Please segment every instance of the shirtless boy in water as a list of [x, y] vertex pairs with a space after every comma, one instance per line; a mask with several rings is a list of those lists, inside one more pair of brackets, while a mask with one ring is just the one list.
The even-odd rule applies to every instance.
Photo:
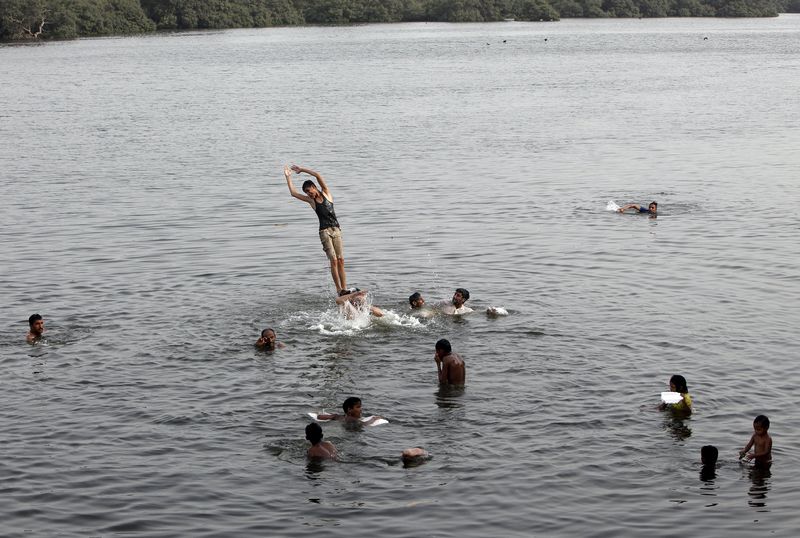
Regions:
[[360, 398], [356, 397], [348, 397], [344, 402], [342, 406], [345, 414], [341, 415], [333, 413], [331, 414], [321, 414], [317, 416], [317, 420], [339, 420], [348, 423], [353, 423], [358, 422], [365, 425], [369, 425], [383, 417], [377, 416], [373, 416], [367, 421], [362, 422], [362, 402]]
[[439, 383], [443, 385], [450, 385], [463, 386], [465, 383], [465, 364], [462, 358], [457, 354], [452, 351], [451, 345], [447, 339], [440, 339], [435, 346], [435, 353], [434, 357], [437, 367]]
[[[771, 454], [772, 444], [772, 440], [768, 433], [770, 422], [767, 416], [760, 415], [755, 418], [753, 423], [754, 433], [748, 443], [740, 452], [740, 460], [743, 456], [748, 460], [755, 460], [755, 464], [765, 466], [771, 464], [772, 460]], [[747, 453], [752, 447], [754, 452]]]
[[335, 446], [330, 442], [326, 441], [322, 441], [323, 433], [319, 424], [315, 423], [311, 423], [305, 427], [306, 438], [312, 445], [307, 452], [307, 457], [313, 459], [334, 459], [338, 456]]

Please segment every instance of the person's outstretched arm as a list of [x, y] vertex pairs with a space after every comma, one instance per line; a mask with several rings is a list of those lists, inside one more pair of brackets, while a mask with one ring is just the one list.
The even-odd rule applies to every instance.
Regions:
[[305, 202], [314, 207], [313, 200], [308, 196], [299, 193], [295, 188], [292, 182], [291, 178], [292, 170], [288, 166], [284, 166], [284, 173], [291, 196]]
[[292, 165], [291, 170], [297, 173], [306, 173], [315, 177], [320, 186], [323, 193], [330, 201], [334, 201], [328, 187], [322, 175], [315, 171], [308, 168], [303, 167], [296, 165]]
[[363, 290], [336, 297], [335, 302], [339, 305], [341, 305], [353, 298], [365, 295], [367, 292]]
[[754, 443], [754, 435], [749, 441], [745, 447], [740, 451], [740, 459], [745, 456]]
[[628, 209], [636, 209], [638, 212], [640, 208], [641, 207], [637, 204], [628, 204], [623, 206], [618, 209], [619, 212], [622, 213]]

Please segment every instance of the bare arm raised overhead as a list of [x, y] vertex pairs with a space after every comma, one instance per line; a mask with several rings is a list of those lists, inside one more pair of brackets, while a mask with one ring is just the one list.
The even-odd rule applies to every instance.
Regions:
[[292, 172], [288, 165], [284, 167], [284, 175], [286, 179], [289, 190], [291, 195], [296, 198], [309, 204], [314, 209], [314, 202], [312, 198], [306, 195], [299, 193], [295, 188], [291, 180]]
[[291, 170], [297, 173], [305, 173], [314, 176], [318, 182], [320, 186], [322, 192], [329, 201], [333, 202], [333, 198], [327, 185], [322, 175], [315, 171], [308, 168], [302, 167], [298, 165], [292, 165]]

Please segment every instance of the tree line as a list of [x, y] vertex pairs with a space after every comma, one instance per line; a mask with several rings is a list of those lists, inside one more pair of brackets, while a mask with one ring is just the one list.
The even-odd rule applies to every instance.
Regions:
[[555, 21], [561, 18], [638, 17], [774, 17], [780, 12], [800, 12], [800, 0], [0, 0], [0, 40], [55, 39], [140, 33], [165, 30], [217, 29], [279, 26], [433, 21], [446, 22], [489, 22], [510, 19], [526, 21]]

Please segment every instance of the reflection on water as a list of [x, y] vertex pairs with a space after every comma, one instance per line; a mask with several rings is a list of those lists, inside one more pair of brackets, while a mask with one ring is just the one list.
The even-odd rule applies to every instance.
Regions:
[[437, 391], [434, 393], [437, 406], [441, 408], [460, 408], [464, 406], [463, 397], [465, 390], [465, 386], [440, 385]]
[[[749, 506], [760, 509], [765, 509], [767, 504], [766, 502], [767, 494], [770, 488], [771, 468], [771, 464], [765, 465], [755, 465], [748, 468], [748, 477], [751, 482], [748, 494], [749, 495], [748, 504]], [[760, 511], [769, 511], [767, 510], [757, 510]]]
[[662, 427], [677, 441], [684, 441], [690, 437], [692, 433], [692, 431], [688, 423], [688, 419], [685, 415], [681, 416], [676, 414], [671, 411], [665, 411], [664, 416], [664, 422]]
[[[713, 482], [716, 477], [716, 465], [703, 465], [700, 472], [700, 480], [706, 482]], [[713, 487], [707, 489], [717, 489]], [[705, 487], [700, 489], [706, 489]]]
[[325, 469], [327, 462], [323, 460], [319, 459], [309, 459], [306, 465], [306, 470], [305, 475], [309, 480], [313, 480], [315, 481], [320, 479], [320, 475]]

